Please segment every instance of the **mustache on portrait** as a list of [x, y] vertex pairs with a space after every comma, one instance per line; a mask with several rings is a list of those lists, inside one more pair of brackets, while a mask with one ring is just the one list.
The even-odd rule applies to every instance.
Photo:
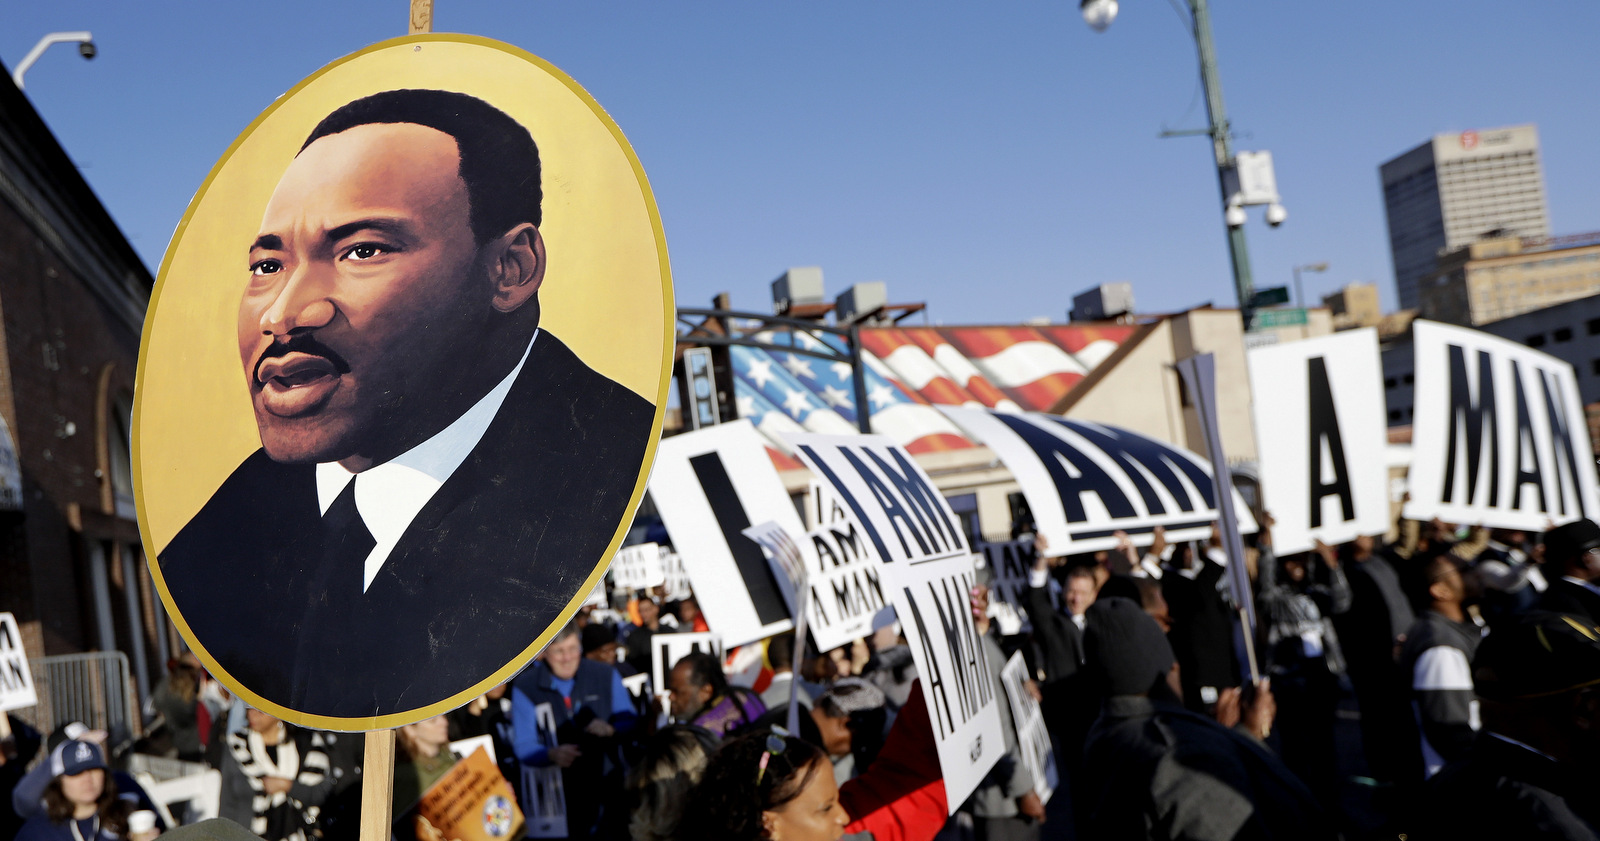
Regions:
[[343, 375], [351, 370], [349, 364], [335, 351], [315, 338], [313, 333], [292, 334], [287, 341], [274, 341], [261, 355], [252, 368], [251, 381], [259, 383], [259, 370], [267, 360], [282, 357], [297, 352], [326, 359], [333, 365], [337, 373]]

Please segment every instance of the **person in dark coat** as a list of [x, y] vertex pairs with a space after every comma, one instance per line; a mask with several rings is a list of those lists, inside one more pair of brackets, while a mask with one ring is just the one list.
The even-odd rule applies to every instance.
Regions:
[[1234, 644], [1234, 631], [1238, 616], [1224, 596], [1226, 569], [1211, 559], [1209, 548], [1185, 542], [1174, 548], [1171, 569], [1159, 580], [1172, 627], [1168, 635], [1178, 661], [1185, 705], [1196, 711], [1207, 711], [1215, 705], [1222, 689], [1239, 685], [1240, 677]]
[[[1085, 642], [1089, 675], [1101, 689], [1104, 705], [1085, 748], [1084, 767], [1094, 770], [1078, 800], [1088, 812], [1083, 838], [1156, 839], [1203, 841], [1210, 839], [1334, 839], [1337, 833], [1307, 788], [1256, 738], [1184, 708], [1173, 668], [1175, 656], [1156, 622], [1131, 600], [1099, 599], [1089, 611]], [[1259, 705], [1244, 716], [1260, 733]], [[1256, 697], [1256, 705], [1271, 697], [1264, 687]]]
[[8, 717], [5, 712], [0, 711], [0, 716], [8, 719], [11, 736], [0, 741], [0, 841], [10, 841], [25, 821], [12, 802], [12, 795], [43, 742], [42, 734], [22, 720]]
[[1415, 726], [1408, 701], [1410, 682], [1401, 672], [1395, 657], [1416, 617], [1392, 563], [1374, 550], [1374, 539], [1363, 536], [1345, 546], [1349, 559], [1344, 563], [1351, 594], [1351, 609], [1333, 617], [1360, 712], [1363, 747], [1372, 778], [1390, 783], [1407, 777], [1409, 746], [1415, 742]]
[[1590, 622], [1600, 622], [1600, 572], [1600, 526], [1588, 519], [1580, 519], [1551, 530], [1545, 536], [1544, 563], [1552, 572], [1552, 579], [1539, 601], [1540, 609], [1583, 617]]
[[1600, 628], [1575, 616], [1536, 611], [1497, 627], [1481, 644], [1473, 661], [1474, 677], [1482, 707], [1483, 728], [1467, 758], [1449, 765], [1429, 781], [1409, 835], [1414, 838], [1459, 841], [1512, 838], [1569, 839], [1600, 839], [1600, 799], [1595, 798], [1595, 758], [1600, 755]]

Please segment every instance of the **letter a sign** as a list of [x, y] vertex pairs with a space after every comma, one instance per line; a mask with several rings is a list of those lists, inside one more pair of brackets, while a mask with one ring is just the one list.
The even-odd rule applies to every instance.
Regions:
[[1264, 504], [1278, 522], [1273, 531], [1274, 549], [1283, 554], [1310, 550], [1316, 539], [1333, 546], [1361, 535], [1382, 534], [1388, 527], [1387, 477], [1383, 469], [1386, 440], [1385, 406], [1376, 331], [1365, 329], [1250, 350], [1248, 359]]
[[973, 558], [958, 519], [920, 466], [887, 436], [785, 435], [807, 466], [822, 477], [862, 529], [865, 551], [876, 554], [882, 565], [882, 575], [911, 648], [935, 735], [949, 807], [953, 814], [1005, 752], [1000, 717], [1001, 698], [973, 622], [969, 594], [976, 582]]
[[1572, 366], [1554, 357], [1476, 330], [1417, 320], [1414, 325], [1416, 387], [1409, 502], [1404, 513], [1408, 518], [1541, 531], [1550, 520], [1559, 525], [1583, 517], [1600, 518], [1600, 501], [1593, 453]]

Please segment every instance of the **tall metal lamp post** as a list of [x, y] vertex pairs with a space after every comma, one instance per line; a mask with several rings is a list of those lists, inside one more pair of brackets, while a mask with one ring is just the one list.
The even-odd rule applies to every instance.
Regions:
[[1301, 287], [1301, 272], [1325, 273], [1329, 267], [1329, 263], [1325, 261], [1316, 263], [1295, 266], [1293, 270], [1296, 306], [1304, 308], [1306, 304]]
[[25, 73], [42, 55], [50, 46], [60, 43], [79, 43], [79, 54], [86, 60], [93, 59], [98, 52], [89, 31], [50, 32], [39, 40], [18, 64], [12, 74], [13, 83], [20, 91], [24, 86], [23, 81]]
[[[1243, 207], [1260, 204], [1268, 205], [1265, 218], [1269, 225], [1277, 228], [1288, 216], [1278, 199], [1269, 153], [1234, 152], [1216, 60], [1207, 0], [1186, 0], [1191, 14], [1192, 34], [1196, 42], [1210, 126], [1204, 129], [1164, 132], [1163, 136], [1206, 135], [1212, 138], [1216, 168], [1223, 200], [1234, 284], [1245, 328], [1249, 329], [1255, 304], [1255, 292], [1243, 226], [1247, 218]], [[1104, 32], [1116, 18], [1119, 8], [1118, 0], [1080, 0], [1080, 9], [1087, 24], [1097, 32]]]

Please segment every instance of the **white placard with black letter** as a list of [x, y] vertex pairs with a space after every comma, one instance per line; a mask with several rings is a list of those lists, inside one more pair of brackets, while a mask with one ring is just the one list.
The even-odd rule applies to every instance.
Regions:
[[796, 434], [785, 436], [802, 460], [828, 483], [859, 526], [866, 546], [880, 558], [880, 569], [913, 654], [936, 738], [949, 807], [952, 815], [1005, 752], [996, 687], [972, 619], [970, 593], [976, 582], [974, 563], [958, 520], [930, 479], [904, 450], [885, 436], [837, 436]]
[[1034, 779], [1034, 789], [1042, 802], [1048, 802], [1059, 782], [1050, 735], [1046, 727], [1039, 704], [1026, 689], [1028, 677], [1026, 664], [1021, 652], [1015, 652], [1001, 670], [1001, 681], [1009, 702], [1021, 757]]
[[[1209, 462], [1197, 454], [1120, 428], [1040, 413], [1013, 414], [975, 408], [939, 406], [964, 431], [992, 449], [1017, 480], [1033, 514], [1037, 531], [1045, 538], [1050, 556], [1115, 548], [1117, 530], [1125, 531], [1136, 544], [1149, 545], [1154, 527], [1164, 526], [1168, 542], [1208, 538], [1218, 515]], [[1257, 526], [1235, 491], [1235, 505], [1243, 532], [1254, 532]]]
[[664, 578], [665, 596], [666, 600], [680, 600], [690, 597], [693, 593], [691, 585], [681, 557], [678, 553], [667, 550], [663, 547], [661, 555], [661, 562]]
[[666, 582], [661, 560], [661, 549], [656, 543], [645, 543], [624, 547], [617, 552], [611, 567], [615, 588], [624, 590], [633, 591], [655, 587]]
[[19, 629], [12, 613], [0, 613], [0, 712], [37, 705], [37, 696]]
[[650, 494], [688, 574], [706, 623], [730, 646], [742, 645], [793, 629], [793, 623], [779, 583], [769, 567], [763, 549], [741, 532], [752, 525], [773, 520], [793, 534], [804, 534], [799, 515], [768, 456], [761, 435], [743, 419], [663, 439], [658, 447], [656, 464], [650, 482]]
[[1548, 521], [1560, 524], [1583, 517], [1600, 518], [1600, 494], [1586, 421], [1572, 366], [1554, 357], [1479, 331], [1419, 320], [1413, 323], [1415, 392], [1409, 501], [1403, 514], [1410, 519], [1543, 531]]
[[1281, 554], [1311, 550], [1316, 539], [1333, 546], [1361, 535], [1383, 534], [1390, 524], [1385, 463], [1387, 442], [1384, 393], [1376, 330], [1366, 328], [1248, 351], [1248, 358], [1261, 483], [1265, 507], [1274, 516], [1273, 546]]
[[720, 660], [724, 650], [720, 635], [716, 633], [657, 633], [651, 637], [652, 660], [651, 667], [651, 680], [657, 694], [665, 694], [670, 688], [668, 680], [671, 670], [681, 659], [695, 652], [711, 653]]

